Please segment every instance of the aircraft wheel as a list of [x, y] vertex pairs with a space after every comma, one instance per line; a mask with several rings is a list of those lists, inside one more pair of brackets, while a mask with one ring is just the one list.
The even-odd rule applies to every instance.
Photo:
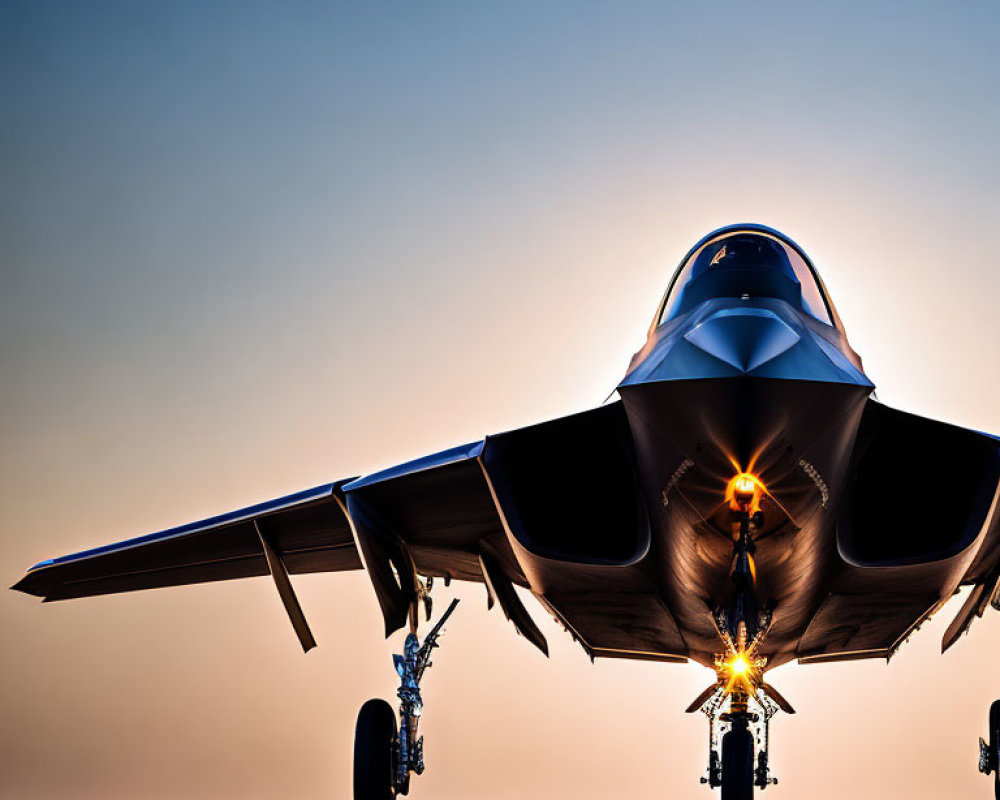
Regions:
[[721, 800], [752, 800], [754, 789], [754, 739], [750, 730], [734, 728], [722, 736], [722, 771]]
[[393, 786], [394, 752], [396, 732], [396, 715], [389, 703], [381, 699], [371, 699], [361, 706], [357, 719], [354, 748], [353, 789], [354, 800], [393, 800], [396, 793]]
[[989, 719], [989, 739], [988, 739], [994, 774], [995, 790], [995, 796], [996, 800], [1000, 800], [1000, 699], [991, 704]]

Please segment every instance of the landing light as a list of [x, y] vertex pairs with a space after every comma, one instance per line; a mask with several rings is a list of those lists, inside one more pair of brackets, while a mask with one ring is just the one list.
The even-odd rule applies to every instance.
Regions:
[[716, 655], [715, 666], [719, 683], [724, 690], [726, 696], [735, 692], [740, 692], [753, 696], [759, 687], [762, 674], [766, 664], [766, 658], [759, 657], [751, 650], [742, 649], [731, 651], [728, 656], [721, 654]]
[[727, 664], [728, 669], [733, 676], [741, 676], [746, 674], [751, 669], [751, 665], [747, 659], [746, 656], [741, 653], [731, 659]]
[[726, 492], [726, 497], [732, 511], [747, 511], [751, 513], [759, 511], [759, 504], [764, 488], [759, 479], [751, 473], [742, 472], [733, 477], [728, 484]]

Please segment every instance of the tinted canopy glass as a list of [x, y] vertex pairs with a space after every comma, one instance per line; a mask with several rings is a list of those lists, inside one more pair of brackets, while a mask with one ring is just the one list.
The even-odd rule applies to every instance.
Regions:
[[730, 229], [710, 239], [692, 252], [682, 265], [671, 284], [658, 324], [662, 324], [689, 311], [702, 302], [715, 297], [768, 297], [782, 300], [829, 325], [833, 324], [825, 295], [810, 265], [797, 249], [776, 235], [758, 230], [734, 230]]

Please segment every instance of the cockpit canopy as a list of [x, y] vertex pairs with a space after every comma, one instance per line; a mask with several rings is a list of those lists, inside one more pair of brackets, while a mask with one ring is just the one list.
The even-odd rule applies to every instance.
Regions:
[[819, 279], [807, 257], [791, 240], [774, 230], [763, 226], [744, 225], [724, 228], [710, 234], [697, 244], [683, 261], [670, 285], [660, 310], [656, 325], [661, 325], [689, 311], [706, 300], [717, 297], [764, 297], [780, 299], [827, 325], [836, 325], [836, 315]]

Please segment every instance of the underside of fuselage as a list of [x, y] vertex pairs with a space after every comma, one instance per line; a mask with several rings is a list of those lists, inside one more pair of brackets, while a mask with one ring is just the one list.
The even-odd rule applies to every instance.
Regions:
[[761, 651], [772, 666], [795, 656], [797, 644], [823, 594], [837, 558], [835, 513], [842, 492], [853, 443], [868, 390], [857, 386], [743, 377], [650, 384], [624, 389], [621, 396], [634, 433], [643, 491], [649, 502], [651, 539], [649, 567], [655, 570], [691, 658], [710, 666], [720, 644], [712, 613], [727, 604], [736, 587], [731, 578], [738, 527], [726, 496], [726, 487], [735, 474], [750, 473], [766, 488], [759, 502], [763, 520], [754, 538], [755, 594], [760, 607], [774, 606], [774, 623]]
[[[751, 471], [767, 489], [759, 501], [764, 520], [755, 538], [756, 591], [761, 607], [774, 606], [774, 621], [764, 652], [772, 665], [795, 657], [798, 642], [821, 600], [838, 560], [835, 513], [844, 486], [852, 447], [868, 393], [865, 387], [747, 377], [661, 382], [623, 388], [620, 414], [629, 435], [619, 438], [623, 460], [634, 457], [634, 468], [627, 472], [633, 496], [623, 486], [604, 493], [569, 494], [586, 473], [589, 485], [612, 486], [622, 479], [580, 455], [568, 454], [554, 495], [579, 508], [561, 512], [558, 525], [520, 511], [527, 503], [515, 492], [501, 492], [501, 504], [515, 511], [507, 517], [518, 562], [524, 566], [530, 586], [595, 655], [666, 659], [687, 657], [710, 666], [721, 645], [712, 612], [726, 604], [734, 591], [731, 574], [736, 527], [725, 490], [735, 474]], [[588, 519], [615, 519], [615, 526], [574, 537], [560, 532], [586, 526], [567, 524], [577, 512]], [[506, 486], [509, 479], [502, 464], [509, 451], [500, 450], [487, 459], [496, 483]]]

